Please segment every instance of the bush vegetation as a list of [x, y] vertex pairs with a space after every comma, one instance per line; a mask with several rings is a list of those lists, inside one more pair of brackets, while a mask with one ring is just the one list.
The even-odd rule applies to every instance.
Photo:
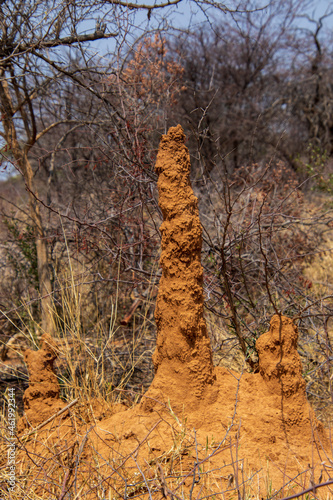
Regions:
[[[64, 398], [97, 396], [110, 401], [136, 402], [153, 377], [151, 358], [156, 334], [153, 312], [158, 287], [161, 213], [158, 204], [154, 166], [159, 139], [169, 126], [181, 123], [187, 136], [192, 165], [192, 184], [198, 199], [204, 234], [202, 260], [205, 272], [206, 314], [216, 364], [257, 370], [256, 338], [267, 329], [269, 319], [276, 311], [297, 319], [301, 337], [299, 346], [309, 397], [323, 423], [331, 423], [333, 398], [332, 299], [333, 274], [332, 243], [333, 116], [332, 39], [327, 28], [332, 12], [315, 17], [304, 0], [272, 0], [260, 11], [248, 0], [231, 9], [217, 3], [214, 17], [210, 17], [209, 2], [198, 1], [193, 4], [205, 14], [205, 22], [177, 30], [166, 25], [170, 7], [143, 6], [146, 23], [124, 2], [80, 2], [80, 6], [60, 0], [52, 2], [5, 2], [0, 7], [1, 36], [0, 97], [3, 171], [14, 165], [16, 176], [0, 182], [0, 267], [0, 321], [3, 364], [11, 358], [11, 339], [20, 332], [28, 344], [37, 346], [44, 330], [57, 336], [62, 347], [58, 371]], [[84, 32], [82, 22], [87, 22], [93, 29]], [[103, 40], [98, 50], [93, 43]]]

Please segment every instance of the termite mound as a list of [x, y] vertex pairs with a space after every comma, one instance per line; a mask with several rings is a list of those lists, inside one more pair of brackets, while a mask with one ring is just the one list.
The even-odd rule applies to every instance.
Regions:
[[272, 392], [288, 398], [295, 394], [302, 395], [305, 399], [305, 381], [302, 376], [302, 369], [301, 360], [297, 350], [298, 330], [292, 319], [284, 316], [276, 315], [271, 319], [269, 331], [259, 337], [256, 343], [256, 347], [259, 355], [259, 368], [260, 374]]
[[185, 135], [180, 125], [170, 128], [167, 134], [162, 137], [156, 161], [156, 170], [158, 178], [159, 204], [164, 220], [160, 228], [162, 236], [160, 264], [162, 268], [162, 276], [160, 281], [155, 314], [157, 329], [157, 344], [153, 357], [155, 376], [151, 387], [145, 397], [143, 405], [147, 409], [159, 395], [163, 394], [163, 399], [167, 398], [177, 405], [180, 401], [189, 407], [199, 399], [205, 398], [214, 399], [216, 392], [211, 390], [216, 379], [212, 359], [212, 353], [203, 312], [204, 303], [203, 288], [203, 269], [201, 264], [202, 228], [199, 216], [197, 197], [193, 193], [190, 181], [190, 159], [188, 150], [185, 144]]
[[25, 413], [18, 423], [18, 428], [20, 432], [26, 427], [34, 427], [46, 420], [66, 405], [59, 397], [60, 389], [57, 377], [54, 372], [53, 364], [57, 356], [57, 348], [55, 342], [46, 332], [42, 337], [43, 345], [37, 352], [30, 349], [25, 350], [24, 358], [29, 374], [29, 387], [24, 393], [23, 401]]

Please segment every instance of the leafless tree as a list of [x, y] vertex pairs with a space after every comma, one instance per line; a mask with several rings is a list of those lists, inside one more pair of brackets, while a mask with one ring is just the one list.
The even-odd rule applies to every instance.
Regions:
[[[124, 114], [123, 95], [115, 97], [112, 87], [115, 83], [107, 84], [105, 70], [107, 66], [89, 45], [99, 40], [113, 40], [113, 59], [118, 65], [118, 82], [116, 94], [119, 90], [119, 76], [122, 64], [121, 58], [132, 44], [133, 38], [139, 36], [138, 27], [134, 24], [136, 12], [141, 11], [147, 13], [147, 23], [152, 22], [155, 14], [178, 4], [182, 0], [170, 0], [150, 5], [124, 2], [120, 0], [110, 2], [106, 0], [84, 1], [78, 4], [64, 0], [39, 1], [9, 1], [0, 5], [1, 40], [0, 45], [0, 95], [2, 128], [1, 132], [5, 145], [2, 151], [7, 159], [9, 152], [16, 167], [23, 175], [29, 194], [30, 214], [35, 231], [43, 329], [52, 332], [51, 279], [45, 230], [39, 205], [35, 179], [36, 170], [32, 163], [33, 153], [42, 140], [52, 137], [61, 125], [62, 129], [56, 146], [57, 150], [78, 126], [93, 126], [103, 104], [105, 116], [110, 122], [114, 117], [117, 123], [113, 137], [118, 146], [126, 138], [131, 141], [129, 129], [131, 125]], [[70, 100], [66, 99], [66, 82], [85, 92], [93, 106], [74, 116]], [[223, 12], [234, 12], [223, 4], [197, 0], [196, 5], [203, 11], [212, 7]], [[54, 170], [54, 154], [50, 167], [50, 183]], [[155, 29], [161, 27], [155, 22]]]

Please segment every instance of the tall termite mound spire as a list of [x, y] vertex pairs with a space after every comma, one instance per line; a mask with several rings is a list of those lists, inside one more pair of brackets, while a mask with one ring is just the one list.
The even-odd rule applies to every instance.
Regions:
[[156, 170], [158, 174], [159, 205], [162, 211], [164, 220], [160, 228], [162, 235], [162, 250], [160, 262], [162, 272], [155, 314], [158, 332], [156, 349], [153, 358], [155, 369], [155, 377], [150, 391], [157, 389], [172, 400], [182, 402], [190, 397], [199, 398], [203, 396], [207, 387], [211, 386], [215, 378], [210, 343], [203, 314], [204, 299], [203, 292], [203, 270], [201, 265], [202, 229], [199, 217], [198, 202], [190, 183], [190, 161], [188, 149], [185, 145], [185, 135], [180, 125], [169, 129], [168, 133], [162, 137], [157, 157]]

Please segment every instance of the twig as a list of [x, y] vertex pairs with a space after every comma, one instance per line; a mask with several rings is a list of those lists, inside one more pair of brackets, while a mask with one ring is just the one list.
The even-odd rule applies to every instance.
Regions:
[[157, 464], [158, 468], [160, 477], [160, 480], [162, 491], [164, 498], [168, 498], [168, 496], [173, 500], [173, 498], [176, 498], [178, 500], [182, 500], [181, 497], [180, 497], [172, 491], [171, 491], [166, 482], [166, 480], [164, 474], [163, 469], [159, 463]]
[[[196, 461], [194, 464], [193, 475], [193, 479], [191, 487], [189, 497], [190, 495], [190, 499], [192, 499], [193, 490], [196, 483], [200, 482], [201, 477], [200, 474], [200, 468], [198, 464], [199, 463], [198, 452], [198, 445], [196, 437], [196, 430], [194, 429], [195, 448], [196, 452]], [[196, 478], [196, 468], [198, 468], [198, 478]]]
[[333, 484], [333, 479], [331, 479], [327, 481], [326, 482], [313, 485], [310, 487], [296, 494], [294, 494], [290, 496], [282, 498], [281, 500], [293, 500], [291, 499], [297, 498], [304, 495], [308, 493], [310, 493], [319, 488]]
[[135, 311], [140, 304], [142, 299], [138, 298], [133, 303], [125, 317], [121, 320], [120, 324], [123, 326], [126, 326], [129, 322]]
[[68, 470], [65, 475], [63, 482], [61, 493], [59, 500], [63, 500], [67, 492], [66, 487], [69, 476], [71, 471], [69, 470]]
[[43, 427], [48, 423], [50, 422], [55, 418], [63, 413], [68, 409], [74, 405], [80, 400], [78, 398], [74, 400], [69, 404], [50, 417], [50, 418], [38, 425], [37, 427], [26, 434], [25, 434], [20, 438], [22, 439], [27, 437], [34, 433], [38, 430]]

